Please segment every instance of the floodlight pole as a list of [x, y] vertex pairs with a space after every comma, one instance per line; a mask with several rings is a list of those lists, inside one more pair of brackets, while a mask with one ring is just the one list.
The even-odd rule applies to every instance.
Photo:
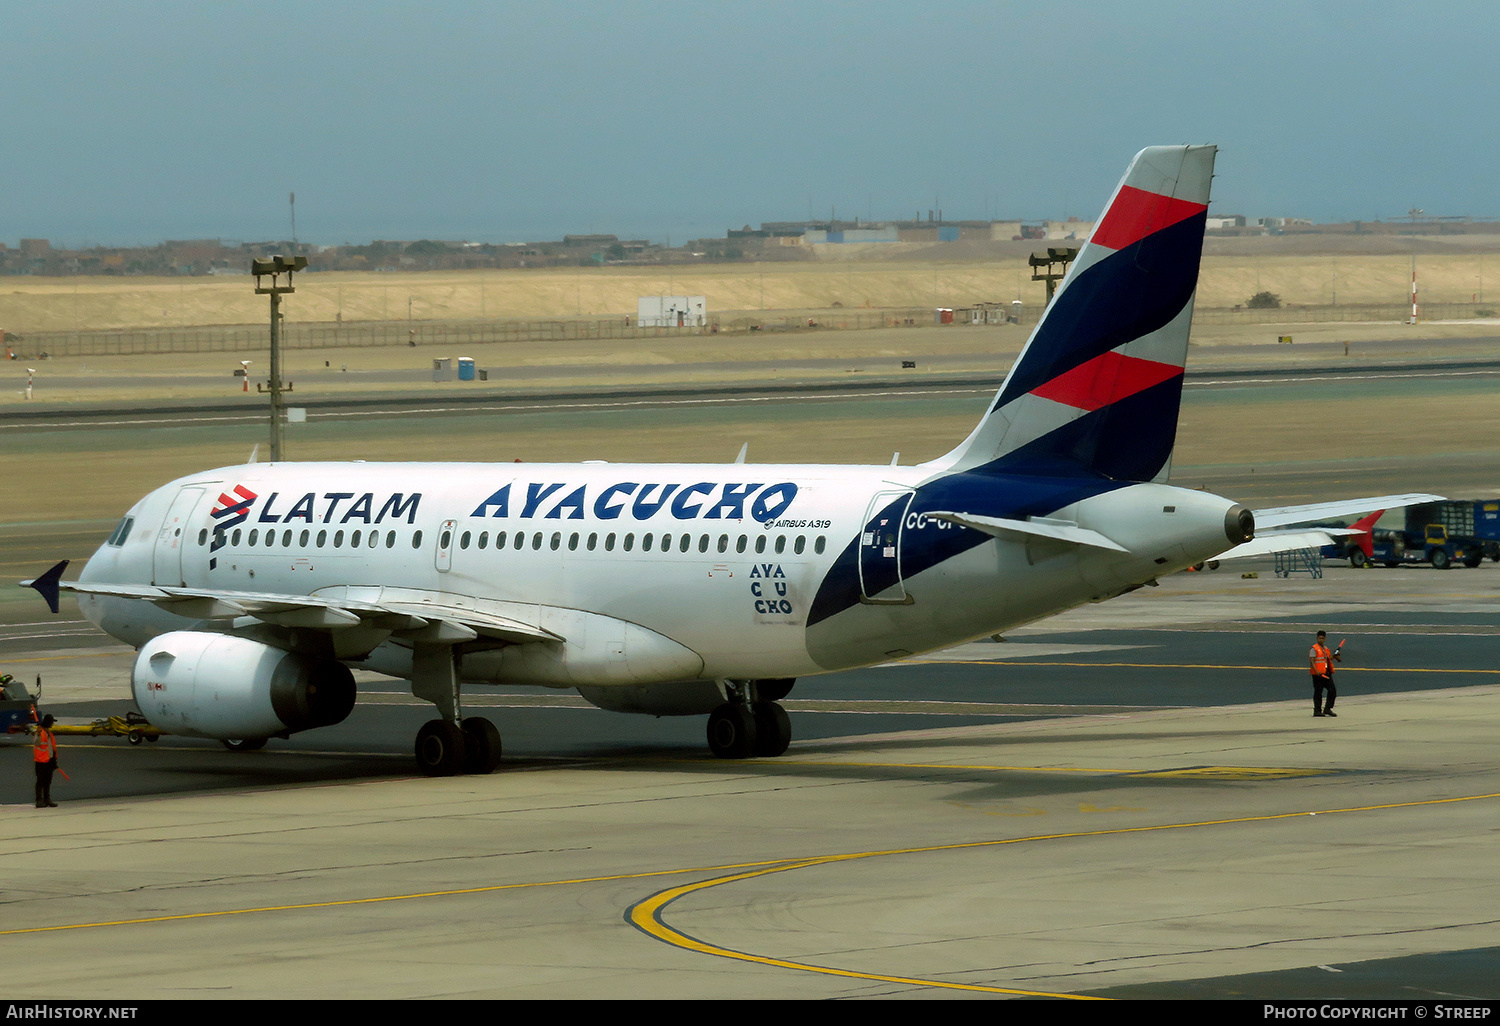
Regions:
[[[256, 294], [270, 295], [270, 346], [268, 390], [270, 394], [270, 460], [278, 463], [282, 458], [282, 432], [283, 416], [280, 359], [280, 329], [281, 325], [280, 302], [281, 295], [295, 292], [292, 282], [292, 272], [305, 268], [307, 261], [305, 257], [284, 258], [278, 255], [266, 260], [253, 260], [251, 269], [256, 278]], [[269, 275], [271, 282], [269, 286], [263, 285], [262, 278]], [[285, 284], [280, 283], [280, 276], [285, 274]]]

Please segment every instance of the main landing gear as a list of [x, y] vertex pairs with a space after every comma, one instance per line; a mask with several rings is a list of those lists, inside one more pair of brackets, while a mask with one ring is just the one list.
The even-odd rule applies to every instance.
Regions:
[[487, 718], [469, 717], [456, 724], [447, 720], [437, 719], [429, 721], [418, 731], [415, 744], [415, 752], [419, 768], [427, 776], [445, 776], [461, 774], [489, 774], [497, 768], [502, 754], [501, 738], [497, 728]]
[[791, 689], [793, 680], [764, 680], [743, 682], [726, 682], [725, 690], [729, 699], [710, 714], [707, 727], [707, 739], [710, 750], [717, 758], [740, 759], [754, 756], [773, 757], [784, 754], [792, 738], [789, 716], [779, 702]]
[[453, 644], [419, 642], [414, 645], [411, 678], [413, 696], [435, 703], [441, 718], [426, 722], [416, 735], [415, 754], [419, 769], [427, 776], [448, 776], [460, 774], [489, 774], [497, 768], [502, 756], [501, 736], [493, 723], [481, 717], [461, 718], [459, 693], [458, 652]]

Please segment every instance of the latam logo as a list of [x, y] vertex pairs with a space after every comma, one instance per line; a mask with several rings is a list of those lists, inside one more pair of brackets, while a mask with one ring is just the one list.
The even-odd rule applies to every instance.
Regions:
[[258, 496], [242, 485], [237, 485], [233, 488], [234, 496], [222, 492], [210, 513], [216, 522], [215, 529], [221, 529], [237, 526], [248, 519], [250, 509]]
[[[233, 496], [222, 492], [211, 511], [211, 515], [215, 522], [210, 552], [215, 552], [225, 544], [227, 529], [240, 525], [248, 519], [250, 508], [259, 496], [242, 485], [236, 485], [233, 490]], [[216, 557], [211, 556], [208, 568], [216, 569], [217, 563]]]
[[472, 510], [471, 517], [506, 518], [512, 516], [512, 505], [519, 507], [513, 515], [522, 519], [585, 519], [589, 510], [598, 520], [615, 520], [627, 515], [636, 521], [646, 521], [664, 512], [677, 520], [710, 519], [740, 520], [746, 516], [765, 525], [788, 510], [798, 492], [798, 486], [790, 481], [772, 484], [702, 482], [690, 484], [621, 482], [601, 488], [591, 498], [587, 484], [567, 490], [567, 483], [515, 483], [502, 486]]
[[279, 492], [273, 492], [266, 499], [256, 519], [256, 523], [332, 523], [345, 524], [355, 521], [366, 524], [381, 524], [388, 516], [394, 521], [405, 517], [408, 525], [415, 522], [422, 493], [390, 493], [376, 509], [375, 493], [306, 493], [293, 502], [281, 499]]

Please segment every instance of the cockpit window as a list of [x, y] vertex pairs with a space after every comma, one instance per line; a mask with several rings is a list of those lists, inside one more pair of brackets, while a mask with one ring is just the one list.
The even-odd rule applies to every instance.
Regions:
[[130, 532], [134, 522], [134, 516], [125, 516], [119, 523], [106, 542], [107, 545], [118, 547], [124, 543]]

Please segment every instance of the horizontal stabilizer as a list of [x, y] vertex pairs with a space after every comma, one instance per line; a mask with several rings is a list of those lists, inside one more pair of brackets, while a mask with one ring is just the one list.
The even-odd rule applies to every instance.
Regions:
[[1025, 538], [1032, 537], [1121, 552], [1129, 551], [1098, 532], [1067, 523], [1036, 518], [1024, 521], [991, 517], [973, 514], [942, 511], [924, 514], [929, 518], [950, 522], [987, 533], [997, 537]]

